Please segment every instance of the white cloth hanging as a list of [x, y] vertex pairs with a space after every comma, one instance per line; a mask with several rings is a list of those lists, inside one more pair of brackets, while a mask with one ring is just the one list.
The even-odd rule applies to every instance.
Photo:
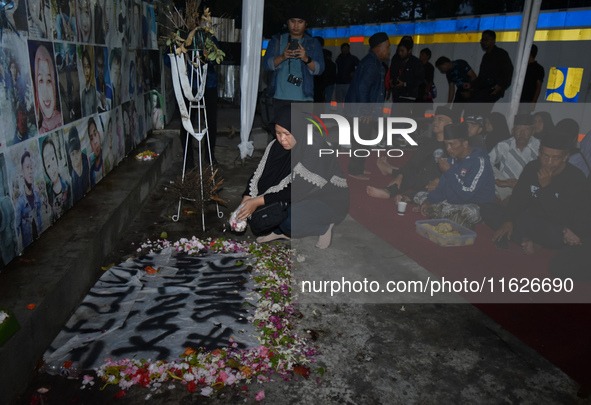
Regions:
[[258, 86], [261, 61], [262, 39], [262, 27], [264, 11], [264, 0], [245, 0], [243, 3], [242, 13], [243, 29], [241, 60], [241, 71], [240, 75], [241, 81], [241, 125], [240, 130], [241, 142], [238, 146], [240, 153], [242, 159], [253, 154], [254, 148], [253, 142], [249, 140], [255, 113], [258, 93]]

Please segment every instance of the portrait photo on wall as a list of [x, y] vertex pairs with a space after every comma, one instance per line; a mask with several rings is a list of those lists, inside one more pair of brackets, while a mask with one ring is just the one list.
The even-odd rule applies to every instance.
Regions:
[[80, 82], [80, 98], [81, 102], [82, 116], [85, 117], [97, 113], [97, 97], [95, 85], [94, 52], [94, 47], [86, 45], [78, 45], [77, 50], [78, 58], [77, 62]]
[[122, 78], [121, 82], [122, 92], [122, 102], [125, 102], [129, 101], [135, 97], [137, 85], [137, 78], [135, 58], [135, 51], [124, 51], [124, 66], [122, 70]]
[[124, 157], [126, 152], [125, 149], [125, 141], [123, 125], [122, 108], [120, 105], [116, 109], [112, 110], [113, 134], [113, 142], [116, 146], [118, 153], [115, 161], [117, 165]]
[[74, 125], [64, 128], [64, 137], [66, 144], [68, 163], [68, 169], [70, 174], [72, 194], [72, 204], [74, 204], [82, 198], [87, 193], [90, 188], [90, 164], [86, 146], [82, 146], [82, 141], [79, 134], [78, 127]]
[[11, 186], [11, 194], [15, 211], [15, 225], [20, 251], [37, 239], [42, 232], [49, 227], [51, 219], [51, 212], [46, 191], [46, 184], [43, 172], [44, 170], [37, 139], [30, 139], [16, 145], [9, 149], [11, 162], [7, 164], [10, 172]]
[[146, 78], [146, 68], [144, 64], [144, 60], [143, 56], [147, 51], [137, 50], [136, 52], [136, 56], [135, 60], [137, 61], [136, 68], [137, 86], [136, 95], [142, 95], [148, 90], [148, 86]]
[[109, 48], [117, 46], [116, 44], [117, 30], [117, 18], [115, 10], [116, 10], [116, 0], [102, 0], [102, 5], [104, 5], [104, 10], [105, 38], [105, 43]]
[[102, 45], [106, 44], [107, 31], [109, 26], [107, 19], [108, 16], [107, 11], [106, 3], [112, 3], [112, 0], [93, 0], [91, 6], [93, 11], [94, 43]]
[[35, 92], [35, 101], [39, 133], [44, 133], [52, 131], [62, 126], [63, 122], [58, 89], [58, 80], [52, 43], [48, 42], [28, 41], [31, 66], [31, 70]]
[[57, 130], [48, 135], [39, 138], [39, 144], [43, 165], [48, 203], [51, 209], [50, 223], [53, 223], [72, 207], [72, 195], [66, 148], [64, 144], [63, 131]]
[[109, 73], [108, 52], [108, 48], [104, 47], [97, 47], [95, 49], [95, 60], [96, 84], [97, 104], [98, 112], [102, 113], [111, 109], [112, 107], [112, 101], [113, 95]]
[[124, 37], [127, 33], [127, 17], [128, 9], [126, 0], [114, 0], [115, 10], [114, 8], [115, 18], [115, 23], [111, 31], [110, 40], [110, 47], [121, 47], [122, 42]]
[[2, 41], [3, 45], [0, 49], [0, 102], [0, 123], [2, 130], [0, 134], [0, 141], [2, 145], [10, 146], [36, 136], [38, 132], [35, 110], [35, 93], [31, 73], [31, 66], [28, 53], [22, 51], [27, 48], [27, 40], [10, 32], [4, 32]]
[[146, 4], [144, 9], [145, 13], [145, 17], [147, 24], [147, 35], [146, 44], [145, 48], [152, 49], [158, 49], [157, 38], [157, 27], [154, 9], [154, 5], [150, 4]]
[[163, 99], [160, 93], [154, 90], [149, 93], [151, 105], [151, 115], [152, 129], [157, 130], [164, 129], [164, 125], [165, 121], [162, 107], [163, 103]]
[[121, 48], [113, 48], [110, 50], [109, 61], [109, 75], [111, 87], [112, 95], [111, 108], [114, 108], [118, 106], [122, 103], [121, 85], [122, 55]]
[[76, 20], [77, 24], [78, 42], [85, 44], [89, 44], [94, 43], [94, 39], [93, 18], [91, 0], [75, 0], [76, 4]]
[[119, 162], [118, 157], [119, 156], [118, 143], [114, 133], [114, 115], [111, 110], [99, 115], [99, 120], [97, 123], [100, 127], [103, 135], [102, 140], [102, 152], [104, 164], [104, 170], [106, 176]]
[[131, 99], [129, 103], [130, 128], [132, 136], [132, 149], [135, 149], [140, 142], [142, 141], [142, 137], [139, 132], [139, 127], [138, 118], [139, 116], [135, 99]]
[[76, 0], [54, 0], [54, 6], [52, 9], [55, 24], [54, 31], [54, 39], [61, 41], [68, 41], [73, 42], [77, 40], [76, 13]]
[[137, 137], [136, 146], [147, 137], [147, 131], [145, 125], [145, 104], [143, 95], [139, 95], [135, 100], [136, 104], [137, 118]]
[[142, 32], [141, 22], [143, 13], [142, 14], [142, 9], [141, 2], [136, 0], [131, 0], [132, 13], [131, 14], [132, 18], [130, 26], [130, 34], [128, 38], [130, 38], [130, 42], [129, 49], [134, 50], [141, 48], [142, 35], [137, 35]]
[[88, 118], [86, 122], [86, 131], [92, 152], [90, 156], [90, 172], [91, 188], [95, 186], [106, 174], [106, 168], [111, 166], [110, 162], [106, 160], [103, 151], [103, 134], [98, 115], [95, 115]]
[[152, 115], [151, 101], [150, 99], [151, 93], [150, 92], [144, 94], [144, 127], [147, 132], [152, 130], [152, 119], [151, 115]]
[[15, 212], [10, 193], [10, 186], [6, 163], [5, 155], [0, 153], [0, 268], [4, 267], [7, 263], [11, 261], [19, 252], [18, 248], [17, 233], [15, 226], [16, 220]]
[[52, 17], [50, 0], [26, 0], [28, 5], [28, 37], [31, 39], [53, 39], [53, 19]]
[[122, 105], [122, 119], [124, 140], [125, 150], [125, 155], [129, 154], [133, 148], [133, 129], [131, 123], [132, 122], [131, 117], [131, 102], [127, 102]]
[[6, 17], [1, 19], [1, 24], [3, 35], [7, 32], [18, 32], [22, 35], [28, 32], [28, 26], [26, 4], [26, 0], [12, 0], [13, 4], [13, 8], [6, 8], [4, 11], [4, 16]]
[[56, 65], [58, 72], [59, 91], [61, 102], [61, 107], [64, 124], [76, 121], [82, 117], [80, 93], [80, 80], [78, 70], [78, 62], [76, 45], [58, 42], [54, 43]]
[[147, 75], [149, 79], [149, 88], [156, 90], [161, 91], [161, 59], [162, 59], [159, 55], [159, 51], [148, 51], [145, 55], [144, 61], [144, 65], [148, 71]]

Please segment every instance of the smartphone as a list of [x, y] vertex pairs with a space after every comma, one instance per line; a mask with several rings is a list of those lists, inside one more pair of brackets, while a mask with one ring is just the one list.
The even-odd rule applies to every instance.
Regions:
[[289, 49], [291, 50], [295, 50], [299, 49], [299, 43], [297, 39], [291, 39], [289, 43]]

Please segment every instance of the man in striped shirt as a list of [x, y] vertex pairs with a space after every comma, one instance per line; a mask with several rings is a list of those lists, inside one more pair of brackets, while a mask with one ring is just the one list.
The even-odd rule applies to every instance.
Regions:
[[533, 137], [533, 117], [529, 114], [520, 114], [515, 117], [512, 133], [513, 137], [498, 143], [491, 151], [489, 155], [495, 176], [495, 194], [504, 204], [508, 203], [510, 197], [521, 173], [526, 164], [533, 160], [537, 159], [540, 142], [537, 138]]

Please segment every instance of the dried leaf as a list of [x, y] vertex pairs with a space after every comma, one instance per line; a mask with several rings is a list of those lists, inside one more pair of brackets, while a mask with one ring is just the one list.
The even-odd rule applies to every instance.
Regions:
[[228, 366], [233, 369], [239, 370], [241, 366], [239, 362], [237, 360], [233, 359], [228, 359], [226, 363], [227, 365]]
[[150, 274], [154, 274], [158, 272], [159, 271], [154, 268], [150, 266], [146, 266], [144, 270], [146, 271], [146, 273]]
[[296, 366], [293, 371], [294, 373], [302, 376], [307, 379], [308, 377], [309, 379], [310, 371], [308, 368], [302, 366]]

